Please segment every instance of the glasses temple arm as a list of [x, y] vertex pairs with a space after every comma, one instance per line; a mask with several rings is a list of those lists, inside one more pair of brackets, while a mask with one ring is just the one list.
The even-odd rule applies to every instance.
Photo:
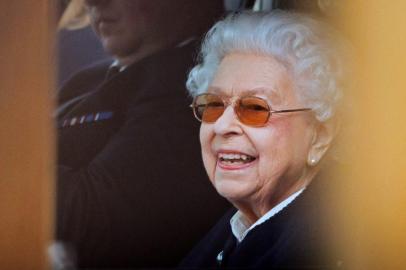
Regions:
[[290, 112], [305, 111], [309, 111], [313, 109], [310, 108], [302, 108], [298, 109], [294, 109], [280, 110], [272, 110], [269, 112], [274, 113], [285, 113]]

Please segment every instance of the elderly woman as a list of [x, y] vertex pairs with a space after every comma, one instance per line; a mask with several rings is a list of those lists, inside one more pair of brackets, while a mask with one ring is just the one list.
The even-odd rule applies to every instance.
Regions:
[[307, 267], [336, 265], [339, 258], [332, 257], [332, 262], [322, 255], [327, 248], [326, 239], [322, 235], [326, 226], [320, 218], [323, 214], [317, 201], [320, 193], [319, 182], [325, 182], [329, 180], [315, 180], [320, 168], [320, 164], [336, 133], [336, 119], [335, 114], [344, 83], [344, 42], [339, 40], [331, 29], [323, 23], [302, 14], [274, 11], [270, 13], [244, 13], [230, 16], [216, 24], [207, 35], [202, 47], [201, 62], [190, 72], [187, 86], [194, 99], [192, 106], [196, 118], [201, 122], [200, 139], [204, 164], [210, 180], [219, 194], [227, 199], [237, 208], [227, 214], [182, 262], [182, 267]]

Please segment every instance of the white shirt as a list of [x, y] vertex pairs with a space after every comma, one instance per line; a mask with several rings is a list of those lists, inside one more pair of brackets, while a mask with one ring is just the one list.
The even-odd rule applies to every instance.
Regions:
[[111, 64], [109, 68], [115, 67], [119, 67], [119, 72], [121, 72], [127, 68], [127, 66], [120, 66], [119, 62], [116, 58], [116, 60], [114, 60], [112, 64]]
[[247, 218], [239, 211], [236, 212], [230, 220], [231, 229], [233, 234], [240, 243], [250, 231], [257, 226], [263, 223], [272, 217], [279, 212], [288, 205], [298, 196], [303, 192], [304, 188], [296, 192], [274, 207], [264, 215], [260, 218], [253, 224], [251, 225]]

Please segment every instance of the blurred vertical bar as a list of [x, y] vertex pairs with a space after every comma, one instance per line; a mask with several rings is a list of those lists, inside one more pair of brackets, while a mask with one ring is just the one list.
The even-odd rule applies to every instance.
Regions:
[[347, 254], [349, 269], [406, 269], [406, 99], [406, 1], [400, 0], [383, 1], [379, 0], [338, 0], [341, 8], [337, 22], [351, 39], [356, 49], [355, 62], [357, 69], [355, 73], [354, 87], [349, 94], [353, 96], [355, 109], [346, 121], [357, 127], [352, 137], [347, 138], [345, 144], [350, 149], [347, 162], [350, 166], [342, 179], [335, 179], [339, 185], [346, 181], [347, 189], [342, 199], [340, 216], [346, 230], [341, 238], [345, 242], [343, 246]]
[[54, 190], [53, 186], [54, 142], [54, 131], [51, 116], [54, 81], [54, 65], [51, 60], [53, 52], [54, 18], [53, 1], [45, 0], [20, 0], [16, 1], [0, 1], [0, 139], [0, 268], [9, 270], [18, 269], [50, 269], [46, 255], [46, 249], [51, 240], [53, 228]]

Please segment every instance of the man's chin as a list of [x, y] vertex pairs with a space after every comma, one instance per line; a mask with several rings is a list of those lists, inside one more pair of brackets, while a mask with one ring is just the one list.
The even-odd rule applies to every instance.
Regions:
[[103, 40], [102, 44], [105, 51], [105, 52], [117, 60], [119, 60], [120, 64], [122, 61], [124, 65], [127, 65], [137, 60], [137, 56], [141, 54], [142, 53], [139, 46], [129, 46], [125, 43], [120, 40], [115, 39], [111, 38], [107, 39], [108, 38], [104, 39]]
[[118, 42], [111, 38], [105, 38], [102, 40], [102, 44], [105, 51], [108, 54], [115, 57], [116, 55], [120, 55], [121, 53], [122, 47], [121, 49], [118, 43]]
[[113, 56], [116, 55], [120, 55], [124, 53], [126, 51], [128, 51], [128, 46], [124, 46], [125, 42], [118, 37], [116, 36], [107, 36], [109, 37], [104, 37], [101, 39], [104, 50], [109, 54]]

